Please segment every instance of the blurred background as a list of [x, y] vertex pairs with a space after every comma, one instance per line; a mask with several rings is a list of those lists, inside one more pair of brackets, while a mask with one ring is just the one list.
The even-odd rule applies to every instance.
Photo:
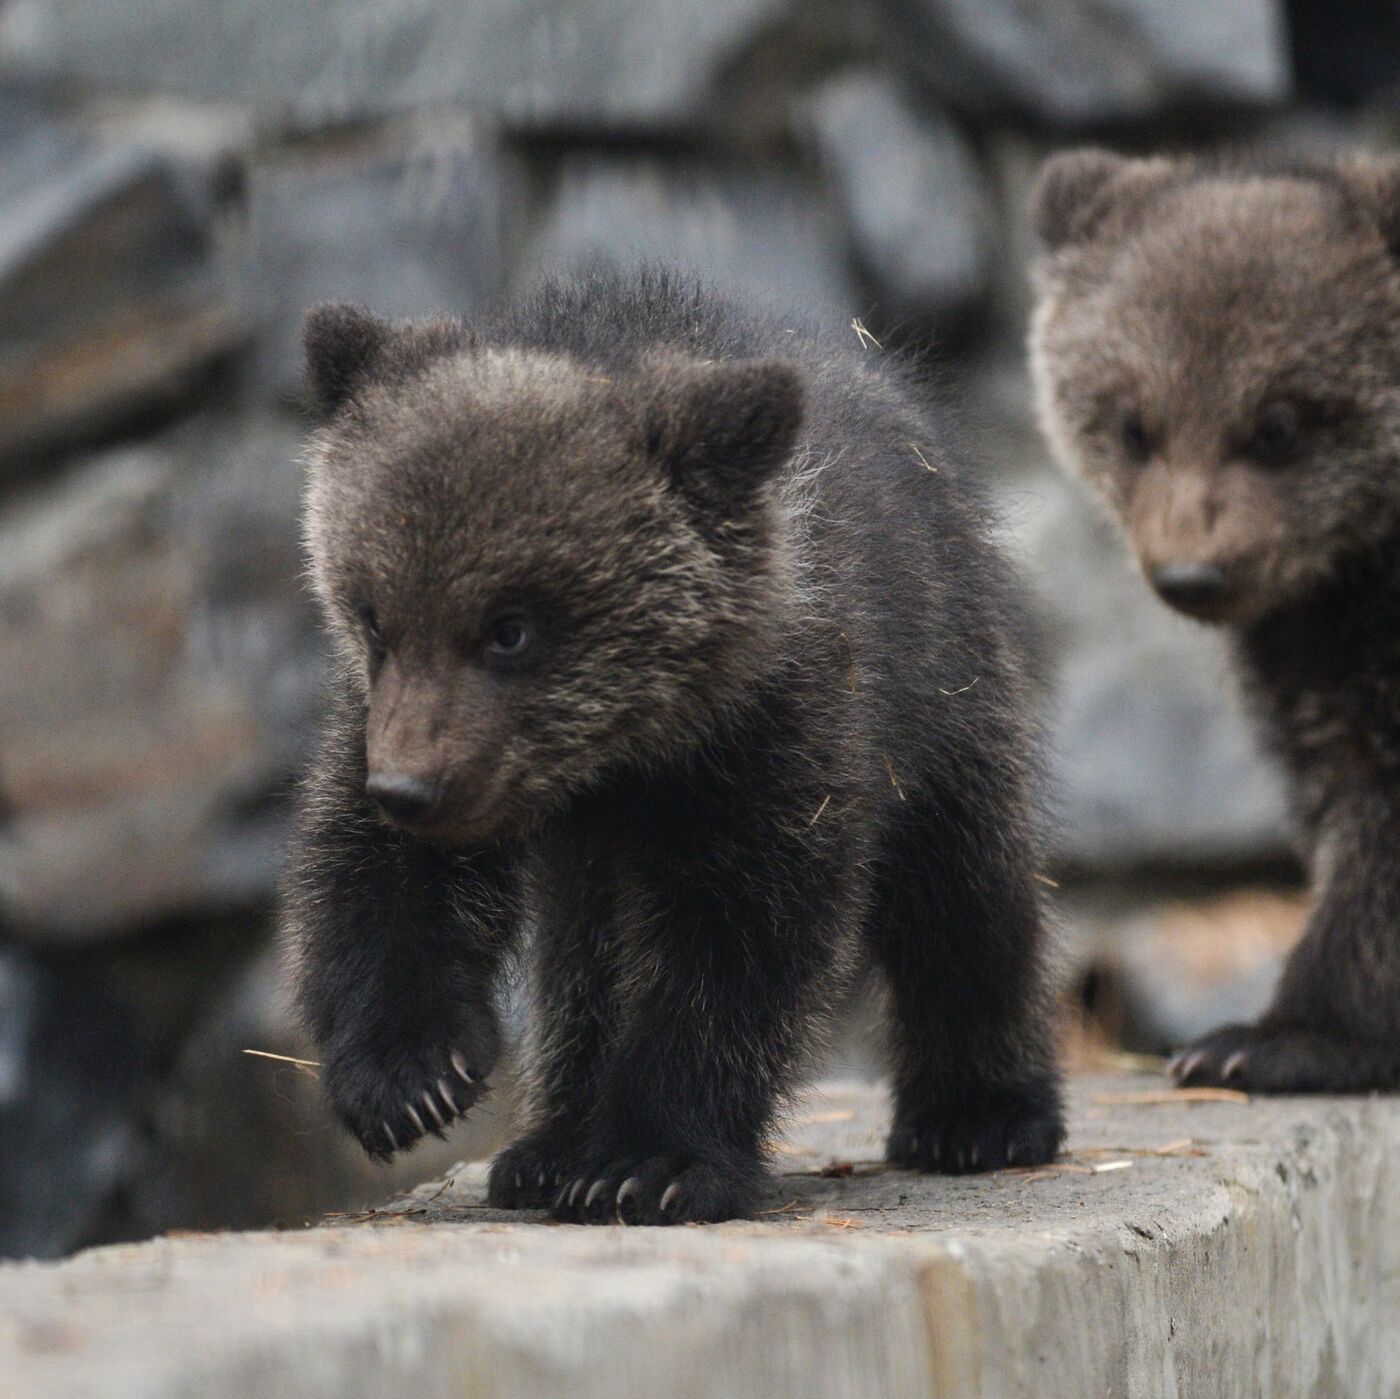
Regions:
[[1021, 350], [1028, 304], [1026, 200], [1038, 163], [1056, 146], [1092, 140], [1130, 149], [1242, 143], [1392, 146], [1400, 127], [1400, 8], [1385, 0], [489, 0], [0, 0], [0, 1254], [54, 1256], [89, 1243], [173, 1229], [286, 1223], [360, 1205], [500, 1141], [510, 1126], [510, 1087], [449, 1142], [388, 1173], [368, 1166], [329, 1123], [308, 1068], [242, 1051], [305, 1057], [280, 997], [270, 915], [293, 780], [316, 722], [324, 664], [297, 557], [298, 321], [310, 302], [352, 297], [392, 315], [474, 310], [548, 268], [593, 255], [662, 257], [698, 268], [741, 297], [808, 314], [925, 358], [1002, 503], [1014, 546], [1035, 577], [1055, 639], [1060, 685], [1052, 719], [1058, 903], [1066, 948], [1067, 1052], [1080, 1068], [1168, 1045], [1262, 1005], [1304, 911], [1275, 777], [1255, 756], [1212, 636], [1168, 615], [1132, 574], [1113, 535], [1050, 467], [1034, 432]]

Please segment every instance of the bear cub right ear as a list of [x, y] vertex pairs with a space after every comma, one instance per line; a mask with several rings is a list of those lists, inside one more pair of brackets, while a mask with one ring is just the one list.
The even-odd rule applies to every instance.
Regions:
[[681, 488], [705, 495], [746, 496], [784, 463], [795, 447], [804, 417], [804, 384], [798, 366], [780, 358], [715, 362], [665, 361], [654, 371], [646, 420], [647, 451], [661, 462]]
[[1126, 213], [1146, 200], [1149, 195], [1180, 172], [1179, 162], [1167, 157], [1132, 159], [1102, 149], [1087, 148], [1056, 154], [1044, 164], [1032, 200], [1034, 228], [1043, 246], [1052, 252], [1073, 244], [1086, 243], [1093, 239], [1111, 213]]
[[344, 303], [327, 303], [315, 307], [306, 314], [303, 329], [307, 391], [313, 407], [324, 416], [332, 415], [367, 381], [381, 370], [392, 331], [390, 324], [361, 307]]

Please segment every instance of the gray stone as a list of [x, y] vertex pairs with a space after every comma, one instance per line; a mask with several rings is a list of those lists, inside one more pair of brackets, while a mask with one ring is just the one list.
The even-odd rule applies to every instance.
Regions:
[[101, 91], [156, 92], [251, 104], [310, 123], [360, 119], [441, 104], [461, 104], [528, 126], [591, 128], [677, 127], [708, 123], [723, 115], [714, 98], [724, 74], [786, 13], [786, 0], [495, 0], [457, 4], [450, 0], [309, 0], [291, 7], [280, 0], [130, 0], [11, 0], [0, 18], [0, 48], [12, 69]]
[[[472, 1396], [515, 1399], [769, 1396], [773, 1399], [1032, 1399], [1105, 1395], [1294, 1399], [1395, 1394], [1400, 1381], [1400, 1103], [1386, 1097], [1193, 1102], [1143, 1077], [1081, 1080], [1072, 1085], [1070, 1150], [1057, 1168], [951, 1179], [888, 1170], [877, 1161], [888, 1112], [882, 1090], [834, 1082], [799, 1108], [778, 1156], [780, 1171], [756, 1220], [697, 1229], [554, 1227], [484, 1209], [480, 1166], [462, 1167], [390, 1207], [324, 1228], [290, 1233], [188, 1236], [90, 1252], [63, 1263], [0, 1266], [0, 1364], [12, 1399], [63, 1395], [222, 1396]], [[1143, 1092], [1165, 1100], [1140, 1106], [1120, 1100]]]
[[164, 1221], [142, 1216], [141, 1204], [159, 1192], [155, 1154], [144, 1130], [155, 1085], [151, 1055], [125, 1008], [99, 986], [16, 948], [0, 944], [0, 1213], [0, 1257], [58, 1257], [79, 1247], [123, 1237], [123, 1223], [144, 1236]]
[[515, 170], [493, 141], [460, 124], [425, 130], [398, 141], [342, 145], [310, 155], [288, 156], [254, 165], [248, 179], [248, 236], [238, 259], [241, 294], [248, 315], [259, 328], [253, 371], [257, 389], [289, 397], [298, 391], [301, 375], [300, 330], [304, 310], [321, 299], [359, 301], [386, 315], [411, 316], [446, 311], [469, 313], [502, 290], [516, 190]]
[[95, 142], [33, 110], [13, 103], [0, 117], [0, 463], [12, 470], [39, 451], [91, 437], [134, 411], [178, 395], [210, 361], [228, 352], [241, 336], [217, 271], [212, 245], [210, 171], [140, 142]]
[[1260, 107], [1279, 104], [1290, 94], [1290, 68], [1282, 7], [1273, 0], [1023, 0], [880, 0], [898, 56], [912, 63], [934, 96], [976, 116], [1020, 114], [1058, 126], [1098, 125], [1211, 106]]
[[857, 308], [825, 210], [803, 182], [774, 168], [590, 155], [564, 160], [559, 185], [540, 232], [525, 256], [522, 277], [564, 269], [598, 259], [623, 263], [649, 258], [701, 273], [727, 294], [781, 314], [845, 326]]
[[996, 234], [991, 211], [972, 148], [957, 127], [939, 112], [916, 107], [893, 81], [876, 73], [859, 72], [826, 85], [815, 94], [809, 109], [815, 143], [846, 223], [853, 264], [887, 306], [889, 319], [900, 320], [912, 316], [944, 333], [964, 329], [988, 296]]
[[[1141, 881], [1133, 881], [1126, 891], [1074, 890], [1059, 915], [1076, 929], [1081, 974], [1093, 974], [1094, 1014], [1110, 1041], [1135, 1052], [1164, 1055], [1224, 1024], [1256, 1021], [1270, 1004], [1287, 956], [1302, 931], [1310, 902], [1304, 894], [1246, 887], [1208, 897], [1145, 899]], [[1113, 907], [1125, 891], [1133, 898], [1132, 908]]]
[[268, 898], [285, 834], [284, 797], [319, 702], [322, 651], [302, 584], [296, 522], [299, 432], [277, 421], [200, 420], [163, 439], [84, 462], [11, 507], [0, 527], [0, 777], [8, 814], [0, 831], [0, 903], [18, 931], [32, 938], [83, 941], [193, 909], [245, 907]]

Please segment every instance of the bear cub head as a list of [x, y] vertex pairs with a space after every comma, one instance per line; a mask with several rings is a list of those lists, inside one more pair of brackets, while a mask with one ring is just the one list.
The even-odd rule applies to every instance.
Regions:
[[309, 313], [305, 333], [309, 394], [322, 419], [309, 448], [305, 528], [313, 585], [348, 675], [365, 700], [365, 789], [389, 821], [448, 847], [518, 835], [619, 765], [653, 762], [670, 751], [701, 743], [778, 654], [777, 631], [785, 597], [786, 547], [776, 476], [795, 449], [802, 420], [802, 380], [795, 366], [780, 360], [707, 361], [672, 351], [650, 349], [601, 368], [549, 351], [487, 344], [454, 319], [393, 325], [357, 308], [332, 304]]
[[1299, 598], [1400, 531], [1400, 161], [1360, 158], [1310, 165], [1232, 164], [1204, 159], [1130, 159], [1090, 149], [1051, 159], [1035, 196], [1035, 222], [1046, 253], [1040, 265], [1030, 351], [1039, 417], [1057, 457], [1084, 477], [1120, 519], [1147, 579], [1169, 605], [1205, 621], [1247, 624]]

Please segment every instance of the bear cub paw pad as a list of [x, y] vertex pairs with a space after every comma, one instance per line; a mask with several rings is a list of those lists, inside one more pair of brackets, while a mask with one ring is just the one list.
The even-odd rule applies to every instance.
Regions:
[[747, 1179], [709, 1164], [668, 1157], [633, 1157], [599, 1163], [564, 1183], [554, 1199], [550, 1214], [557, 1221], [573, 1223], [612, 1223], [656, 1225], [714, 1222], [742, 1216], [751, 1211], [755, 1189]]
[[1064, 1128], [1060, 1106], [1052, 1090], [990, 1095], [962, 1105], [898, 1110], [887, 1144], [886, 1159], [893, 1165], [928, 1173], [963, 1174], [1037, 1165], [1053, 1160], [1063, 1140]]

